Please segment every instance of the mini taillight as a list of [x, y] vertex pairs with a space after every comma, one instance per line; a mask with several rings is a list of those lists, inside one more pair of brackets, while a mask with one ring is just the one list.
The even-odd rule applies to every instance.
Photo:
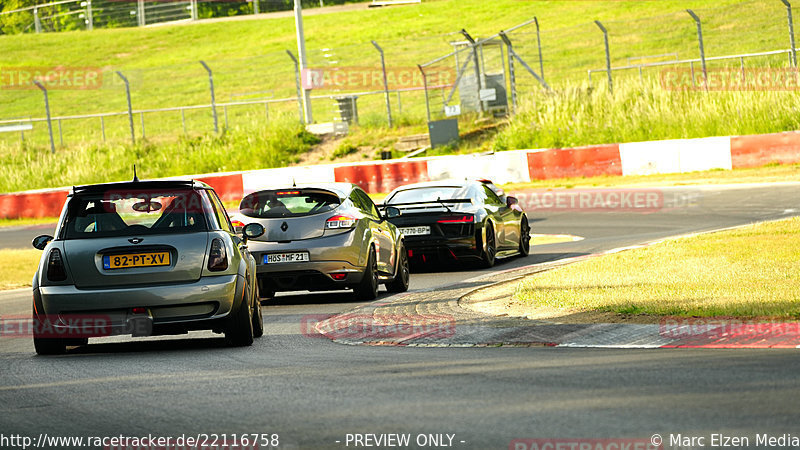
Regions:
[[55, 248], [51, 250], [48, 260], [47, 271], [47, 278], [51, 281], [64, 281], [67, 277], [61, 253], [59, 249]]
[[238, 220], [232, 220], [231, 224], [236, 228], [240, 228], [245, 226], [246, 225], [242, 222]]
[[330, 273], [331, 278], [332, 278], [337, 281], [340, 281], [345, 279], [347, 275], [347, 273]]
[[300, 191], [280, 191], [276, 192], [276, 195], [280, 196], [291, 195], [299, 195], [300, 193]]
[[142, 315], [147, 313], [147, 312], [146, 308], [142, 307], [135, 307], [130, 311], [135, 315]]
[[214, 238], [211, 244], [211, 248], [209, 256], [208, 269], [212, 271], [222, 271], [228, 269], [228, 260], [225, 246], [222, 240], [218, 238]]
[[468, 215], [464, 215], [464, 216], [453, 217], [449, 218], [441, 219], [436, 222], [440, 223], [472, 223], [473, 221], [473, 216]]
[[352, 228], [355, 224], [357, 219], [353, 217], [344, 215], [335, 215], [326, 220], [325, 229], [339, 229]]

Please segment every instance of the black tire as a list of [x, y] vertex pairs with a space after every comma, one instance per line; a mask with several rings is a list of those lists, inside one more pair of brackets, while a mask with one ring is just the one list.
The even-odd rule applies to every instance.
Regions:
[[389, 292], [398, 293], [406, 292], [408, 290], [410, 278], [410, 267], [407, 253], [403, 245], [399, 250], [398, 264], [395, 277], [391, 282], [386, 285]]
[[62, 339], [54, 338], [42, 338], [34, 336], [33, 340], [35, 350], [38, 355], [59, 355], [66, 352], [66, 346]]
[[485, 231], [486, 241], [485, 249], [483, 252], [481, 266], [485, 268], [490, 268], [494, 266], [496, 259], [496, 248], [497, 250], [494, 228], [491, 223], [492, 222], [487, 221], [485, 226], [486, 232]]
[[[66, 352], [66, 343], [64, 339], [51, 337], [47, 337], [39, 335], [34, 331], [33, 339], [35, 351], [39, 355], [59, 355]], [[39, 330], [50, 329], [50, 327], [45, 327], [35, 313], [33, 316], [33, 322], [34, 330]]]
[[377, 268], [377, 260], [374, 248], [371, 247], [367, 263], [363, 277], [361, 281], [354, 289], [355, 295], [357, 299], [363, 301], [372, 300], [377, 299], [379, 282]]
[[522, 216], [521, 221], [520, 229], [520, 233], [519, 252], [521, 256], [528, 256], [530, 252], [530, 242], [531, 238], [530, 233], [531, 229], [527, 219], [525, 216]]
[[262, 313], [260, 301], [255, 300], [257, 296], [257, 291], [255, 291], [253, 295], [254, 301], [254, 306], [256, 310], [254, 311], [252, 320], [253, 326], [253, 334], [254, 338], [258, 338], [262, 337], [264, 333], [263, 320], [263, 313]]
[[234, 312], [228, 325], [225, 330], [225, 339], [229, 346], [248, 346], [252, 345], [254, 338], [253, 320], [250, 305], [250, 300], [245, 292], [244, 297], [238, 309]]

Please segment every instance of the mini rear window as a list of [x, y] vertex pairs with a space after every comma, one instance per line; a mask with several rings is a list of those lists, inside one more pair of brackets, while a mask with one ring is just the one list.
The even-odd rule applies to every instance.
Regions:
[[256, 192], [245, 197], [240, 204], [239, 210], [242, 215], [255, 218], [269, 218], [302, 217], [331, 211], [339, 206], [341, 202], [338, 195], [324, 190], [302, 190], [291, 189], [287, 190], [273, 190]]
[[207, 221], [211, 218], [211, 209], [207, 199], [194, 190], [134, 190], [124, 191], [119, 190], [77, 195], [70, 200], [65, 221], [65, 235], [66, 239], [136, 235], [195, 232], [207, 230]]

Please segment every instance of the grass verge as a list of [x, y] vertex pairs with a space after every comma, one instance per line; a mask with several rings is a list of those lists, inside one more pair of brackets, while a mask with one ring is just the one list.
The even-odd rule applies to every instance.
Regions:
[[0, 251], [0, 290], [12, 289], [31, 286], [33, 275], [36, 271], [42, 252], [35, 249], [13, 250], [5, 249]]
[[538, 307], [564, 309], [576, 312], [597, 311], [621, 314], [692, 317], [718, 317], [800, 319], [800, 239], [800, 217], [754, 225], [738, 229], [679, 239], [673, 239], [645, 248], [599, 257], [530, 277], [518, 285], [513, 299], [534, 309]]

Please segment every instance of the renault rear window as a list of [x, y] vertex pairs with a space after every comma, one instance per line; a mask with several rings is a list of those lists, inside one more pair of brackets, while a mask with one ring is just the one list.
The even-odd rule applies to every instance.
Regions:
[[278, 218], [306, 216], [328, 212], [338, 207], [341, 202], [339, 196], [329, 191], [314, 189], [290, 189], [286, 190], [270, 190], [255, 192], [245, 197], [240, 204], [239, 212], [246, 216], [256, 218]]
[[83, 194], [74, 196], [68, 205], [64, 228], [66, 239], [191, 232], [206, 231], [208, 221], [212, 212], [208, 200], [197, 191], [188, 189], [182, 190], [143, 190], [134, 189], [126, 191], [118, 190]]

